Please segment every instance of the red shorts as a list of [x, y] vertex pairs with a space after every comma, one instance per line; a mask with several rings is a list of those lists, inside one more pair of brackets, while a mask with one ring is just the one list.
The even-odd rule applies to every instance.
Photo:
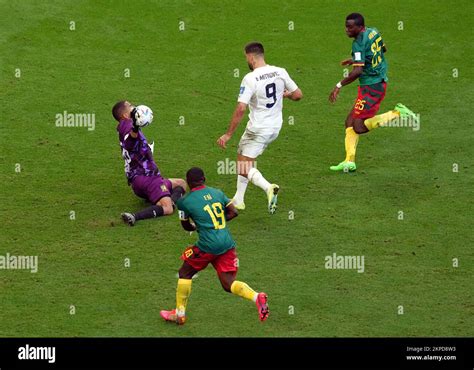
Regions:
[[386, 88], [386, 82], [381, 82], [376, 84], [361, 86], [358, 87], [358, 95], [352, 110], [352, 118], [357, 119], [365, 119], [370, 118], [376, 115], [380, 107], [380, 103], [381, 103], [385, 96]]
[[190, 265], [197, 271], [205, 269], [210, 262], [216, 270], [219, 275], [222, 272], [236, 272], [238, 269], [238, 260], [235, 248], [232, 248], [222, 254], [218, 255], [202, 252], [197, 246], [191, 246], [186, 248], [182, 255], [181, 254], [181, 259], [186, 262]]

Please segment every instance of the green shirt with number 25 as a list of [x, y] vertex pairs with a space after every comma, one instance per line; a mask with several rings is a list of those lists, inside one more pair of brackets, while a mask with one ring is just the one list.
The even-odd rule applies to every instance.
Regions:
[[387, 74], [387, 62], [386, 62], [383, 50], [384, 44], [382, 37], [376, 28], [367, 28], [352, 42], [352, 56], [353, 66], [363, 66], [363, 72], [359, 77], [359, 85], [370, 85], [384, 81], [388, 81]]

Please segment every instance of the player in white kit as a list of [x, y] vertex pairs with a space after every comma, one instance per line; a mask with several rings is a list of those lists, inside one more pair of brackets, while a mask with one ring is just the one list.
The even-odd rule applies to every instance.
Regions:
[[226, 133], [217, 140], [217, 144], [226, 149], [226, 144], [231, 138], [238, 126], [248, 106], [250, 111], [248, 123], [239, 143], [237, 159], [238, 167], [237, 190], [233, 200], [235, 207], [240, 210], [245, 209], [244, 196], [249, 181], [264, 190], [268, 198], [268, 209], [271, 214], [275, 213], [277, 205], [277, 196], [280, 186], [268, 182], [254, 165], [255, 159], [262, 154], [266, 147], [277, 138], [283, 122], [282, 114], [283, 98], [288, 98], [296, 101], [301, 99], [303, 94], [284, 68], [268, 65], [264, 59], [264, 49], [262, 44], [255, 42], [246, 45], [245, 50], [246, 58], [251, 72], [244, 77], [241, 84], [237, 105]]

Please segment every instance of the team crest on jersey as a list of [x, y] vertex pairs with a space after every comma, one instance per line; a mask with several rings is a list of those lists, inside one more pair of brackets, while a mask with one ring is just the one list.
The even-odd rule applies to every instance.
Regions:
[[164, 192], [168, 190], [166, 186], [167, 185], [161, 185], [161, 190]]
[[240, 89], [239, 95], [243, 94], [245, 90], [245, 86], [241, 86]]

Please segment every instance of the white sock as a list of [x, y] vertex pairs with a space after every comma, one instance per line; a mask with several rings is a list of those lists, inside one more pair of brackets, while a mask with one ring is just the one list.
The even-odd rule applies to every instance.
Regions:
[[250, 182], [264, 190], [266, 192], [267, 192], [271, 184], [264, 178], [260, 171], [255, 168], [252, 168], [248, 173], [248, 178]]
[[252, 300], [254, 301], [252, 302], [256, 302], [257, 298], [259, 293], [256, 292]]
[[244, 177], [245, 176], [238, 175], [237, 180], [237, 190], [235, 194], [233, 199], [234, 199], [235, 204], [239, 204], [244, 203], [244, 197], [247, 187], [249, 181], [248, 178]]

